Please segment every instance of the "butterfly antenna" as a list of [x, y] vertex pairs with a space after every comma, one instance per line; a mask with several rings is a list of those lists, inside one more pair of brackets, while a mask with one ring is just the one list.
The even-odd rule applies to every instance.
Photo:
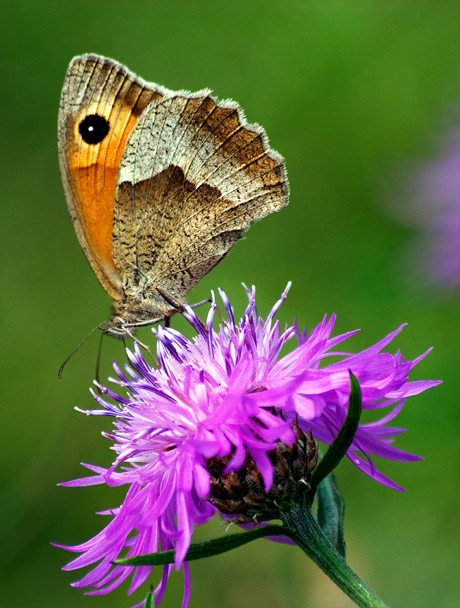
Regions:
[[99, 325], [95, 327], [83, 338], [83, 339], [64, 361], [61, 365], [58, 371], [58, 378], [61, 379], [62, 377], [63, 370], [66, 364], [81, 347], [94, 332], [102, 326]]

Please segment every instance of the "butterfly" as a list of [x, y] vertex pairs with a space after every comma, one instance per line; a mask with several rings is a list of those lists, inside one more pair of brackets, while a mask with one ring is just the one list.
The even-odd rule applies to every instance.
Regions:
[[73, 58], [66, 74], [60, 101], [58, 124], [59, 162], [68, 208], [81, 247], [99, 281], [113, 302], [111, 319], [101, 326], [105, 333], [118, 337], [131, 336], [137, 327], [168, 319], [183, 308], [189, 291], [227, 254], [251, 223], [288, 204], [288, 184], [283, 158], [270, 148], [264, 131], [260, 126], [247, 124], [239, 106], [233, 101], [218, 102], [207, 89], [194, 93], [169, 90], [154, 83], [145, 82], [118, 62], [102, 56], [87, 54]]

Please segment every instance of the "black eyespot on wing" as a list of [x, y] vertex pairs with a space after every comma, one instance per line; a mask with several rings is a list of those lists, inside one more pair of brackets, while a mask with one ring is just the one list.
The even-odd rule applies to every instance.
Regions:
[[88, 144], [98, 144], [105, 138], [109, 131], [110, 125], [108, 121], [103, 117], [97, 114], [93, 114], [85, 117], [79, 124], [79, 131], [84, 141]]

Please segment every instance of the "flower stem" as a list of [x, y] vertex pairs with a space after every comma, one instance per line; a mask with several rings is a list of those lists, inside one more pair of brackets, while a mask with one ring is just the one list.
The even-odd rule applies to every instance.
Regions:
[[330, 542], [322, 531], [309, 509], [305, 507], [296, 506], [288, 513], [283, 514], [283, 523], [294, 533], [291, 537], [296, 543], [323, 571], [335, 584], [359, 606], [363, 608], [387, 608], [385, 603], [376, 596], [352, 570]]

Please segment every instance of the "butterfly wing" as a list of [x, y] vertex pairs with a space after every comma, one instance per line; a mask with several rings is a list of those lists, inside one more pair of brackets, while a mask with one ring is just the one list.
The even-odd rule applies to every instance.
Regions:
[[158, 287], [184, 302], [187, 294], [227, 253], [251, 223], [285, 206], [288, 201], [288, 185], [283, 158], [269, 147], [264, 130], [256, 125], [248, 125], [235, 102], [217, 102], [206, 90], [195, 94], [183, 93], [169, 93], [159, 102], [148, 106], [128, 139], [120, 164], [114, 216], [114, 259], [119, 265], [133, 270], [126, 278], [127, 290], [135, 292], [142, 276], [145, 285], [152, 289]]
[[127, 139], [147, 105], [163, 98], [164, 90], [142, 80], [115, 61], [95, 55], [83, 55], [72, 60], [65, 79], [61, 96], [58, 123], [58, 143], [61, 174], [69, 210], [79, 242], [97, 277], [108, 294], [115, 300], [122, 298], [122, 274], [113, 257], [113, 244], [112, 240], [114, 204], [119, 165]]

